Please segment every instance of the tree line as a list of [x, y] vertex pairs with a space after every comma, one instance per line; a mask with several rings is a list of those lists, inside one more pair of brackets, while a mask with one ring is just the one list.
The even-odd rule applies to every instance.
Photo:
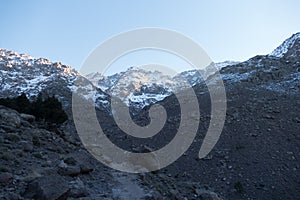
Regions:
[[18, 112], [23, 113], [34, 115], [38, 121], [40, 121], [45, 120], [46, 122], [57, 123], [62, 123], [68, 119], [67, 115], [63, 109], [62, 110], [62, 105], [60, 101], [54, 96], [48, 97], [43, 99], [41, 94], [37, 95], [39, 96], [34, 100], [30, 102], [28, 98], [27, 97], [24, 93], [19, 96], [14, 98], [0, 98], [0, 104], [18, 111]]

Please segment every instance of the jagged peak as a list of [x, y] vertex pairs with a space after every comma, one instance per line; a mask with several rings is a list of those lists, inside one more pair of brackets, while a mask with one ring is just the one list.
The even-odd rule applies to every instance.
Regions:
[[269, 55], [273, 56], [280, 57], [280, 58], [284, 56], [288, 51], [288, 50], [292, 48], [294, 44], [300, 37], [300, 32], [294, 34], [289, 38], [287, 39], [279, 46]]
[[30, 55], [23, 53], [18, 53], [12, 50], [8, 50], [6, 49], [0, 48], [0, 64], [1, 64], [5, 67], [10, 67], [8, 68], [14, 67], [26, 69], [36, 66], [41, 69], [51, 68], [51, 70], [56, 69], [54, 70], [59, 70], [62, 76], [73, 76], [79, 74], [76, 70], [71, 67], [60, 62], [53, 62], [46, 58], [36, 58]]

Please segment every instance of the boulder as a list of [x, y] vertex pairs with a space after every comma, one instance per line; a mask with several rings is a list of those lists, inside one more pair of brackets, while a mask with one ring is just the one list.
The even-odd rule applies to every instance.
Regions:
[[0, 105], [0, 121], [6, 122], [5, 123], [5, 124], [13, 127], [17, 127], [17, 128], [21, 126], [21, 119], [20, 114], [16, 111]]
[[23, 113], [21, 113], [20, 116], [23, 120], [30, 122], [34, 122], [35, 120], [35, 116]]
[[81, 172], [81, 170], [80, 166], [74, 165], [69, 165], [67, 164], [63, 161], [62, 160], [58, 167], [60, 168], [58, 168], [58, 172], [60, 175], [67, 176], [76, 176], [80, 174]]
[[23, 196], [26, 198], [29, 198], [39, 200], [62, 200], [67, 199], [69, 192], [70, 189], [67, 182], [60, 176], [56, 174], [52, 174], [54, 175], [49, 175], [45, 177], [41, 177], [36, 179], [30, 183], [29, 183], [27, 188]]
[[19, 142], [19, 145], [24, 152], [32, 152], [34, 150], [33, 145], [31, 142], [22, 140], [22, 141]]
[[13, 175], [11, 173], [5, 172], [3, 173], [1, 173], [0, 176], [0, 184], [3, 185], [7, 185], [11, 183], [13, 179]]
[[75, 181], [71, 181], [70, 184], [70, 195], [68, 196], [75, 198], [77, 198], [86, 197], [88, 194], [87, 190], [84, 184], [80, 179], [81, 178], [77, 178]]
[[84, 173], [88, 173], [92, 171], [93, 171], [94, 167], [93, 160], [94, 162], [94, 159], [88, 152], [84, 151], [78, 151], [70, 154], [65, 157], [64, 162], [65, 163], [72, 166], [79, 166], [80, 168], [80, 172], [84, 174]]

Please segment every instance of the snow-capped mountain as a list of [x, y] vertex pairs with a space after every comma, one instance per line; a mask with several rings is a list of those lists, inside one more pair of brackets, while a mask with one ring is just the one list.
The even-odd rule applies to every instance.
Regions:
[[121, 99], [126, 105], [136, 107], [134, 108], [140, 109], [147, 105], [154, 103], [163, 99], [167, 96], [171, 95], [175, 88], [175, 87], [179, 87], [177, 82], [174, 82], [171, 76], [163, 74], [162, 72], [154, 71], [149, 71], [136, 67], [132, 67], [127, 70], [123, 72], [117, 73], [111, 76], [106, 77], [104, 76], [99, 79], [98, 86], [100, 88], [109, 94], [117, 97]]
[[213, 67], [218, 69], [218, 70], [229, 65], [234, 65], [240, 62], [228, 61], [219, 63], [213, 64], [209, 66], [203, 70], [199, 70], [195, 69], [182, 72], [174, 76], [167, 75], [161, 72], [157, 71], [151, 71], [147, 70], [137, 67], [132, 67], [122, 72], [109, 76], [103, 76], [99, 73], [92, 73], [85, 76], [87, 78], [102, 90], [106, 92], [111, 95], [119, 97], [126, 105], [136, 107], [140, 109], [147, 105], [149, 105], [162, 100], [175, 92], [194, 85], [202, 83], [205, 79], [214, 73]]
[[[248, 86], [255, 90], [263, 88], [276, 92], [293, 94], [294, 93], [299, 93], [300, 85], [300, 33], [296, 33], [291, 37], [286, 40], [269, 55], [264, 55], [256, 56], [244, 62], [239, 63], [229, 67], [228, 66], [221, 69], [220, 71], [223, 81], [227, 83], [227, 89], [229, 89], [235, 85], [239, 85], [243, 84], [244, 86], [249, 87]], [[208, 78], [208, 84], [213, 84], [216, 77], [212, 76]]]
[[[214, 72], [213, 67], [219, 69], [223, 80], [227, 83], [233, 84], [246, 83], [276, 91], [285, 92], [295, 92], [299, 91], [300, 75], [300, 33], [296, 33], [285, 41], [269, 55], [260, 56], [256, 56], [244, 62], [237, 62], [229, 61], [213, 64], [202, 70], [191, 70], [182, 72], [172, 77], [161, 72], [155, 71], [148, 71], [144, 69], [136, 67], [130, 68], [126, 71], [115, 74], [111, 76], [104, 76], [99, 73], [90, 74], [83, 76], [74, 69], [59, 62], [52, 62], [43, 58], [35, 58], [25, 54], [19, 54], [11, 50], [0, 49], [0, 98], [7, 97], [13, 97], [24, 93], [29, 97], [33, 98], [41, 92], [50, 95], [55, 95], [62, 101], [64, 106], [70, 105], [71, 94], [79, 89], [74, 83], [79, 78], [85, 79], [85, 86], [80, 88], [81, 94], [84, 98], [93, 100], [98, 108], [104, 108], [106, 109], [110, 107], [110, 95], [117, 96], [126, 104], [139, 110], [145, 106], [155, 103], [162, 100], [176, 92], [190, 86], [201, 85], [205, 85], [204, 79], [210, 84], [214, 84]], [[94, 94], [95, 89], [97, 91], [95, 96]], [[189, 86], [184, 80], [188, 81]]]
[[189, 84], [193, 86], [197, 84], [204, 83], [204, 79], [205, 80], [210, 76], [214, 74], [216, 69], [219, 70], [220, 70], [225, 67], [235, 65], [241, 62], [231, 61], [223, 61], [225, 62], [213, 63], [205, 68], [206, 69], [199, 70], [193, 69], [195, 70], [190, 70], [182, 72], [176, 75], [173, 79], [176, 80], [179, 78], [183, 78], [189, 82]]
[[[19, 54], [13, 51], [2, 49], [0, 49], [0, 98], [9, 97], [14, 97], [22, 94], [22, 93], [26, 94], [30, 98], [35, 98], [40, 93], [50, 95], [54, 95], [61, 100], [64, 106], [69, 106], [71, 94], [79, 88], [74, 85], [74, 81], [79, 77], [83, 78], [76, 70], [59, 62], [52, 62], [44, 58], [37, 58], [24, 54]], [[107, 95], [98, 89], [96, 95], [92, 92], [96, 89], [90, 81], [86, 80], [84, 88], [86, 89], [81, 92], [82, 96], [87, 99], [91, 99], [96, 102], [101, 101], [107, 101]]]
[[[104, 76], [100, 77], [99, 81], [97, 86], [109, 94], [116, 97], [120, 98], [126, 105], [134, 107], [138, 110], [144, 107], [144, 106], [152, 104], [162, 100], [166, 97], [170, 95], [177, 90], [186, 87], [180, 78], [187, 78], [185, 77], [172, 77], [161, 72], [157, 71], [150, 71], [140, 68], [136, 67], [132, 67], [127, 70], [110, 76]], [[88, 74], [87, 78], [90, 77]]]
[[[104, 75], [97, 77], [98, 79], [97, 83], [95, 85], [100, 88], [104, 91], [109, 92], [109, 89], [113, 87], [115, 84], [125, 72], [121, 72], [114, 74], [110, 76], [102, 76]], [[89, 76], [90, 75], [86, 76], [89, 80]]]
[[[269, 55], [260, 56], [256, 56], [244, 62], [227, 61], [219, 63], [213, 63], [203, 70], [192, 70], [181, 72], [173, 77], [157, 72], [146, 71], [138, 68], [130, 68], [126, 71], [106, 77], [101, 77], [97, 85], [108, 93], [120, 97], [123, 102], [130, 106], [131, 105], [141, 108], [145, 106], [162, 100], [177, 91], [184, 89], [187, 85], [181, 84], [183, 80], [187, 80], [191, 86], [205, 84], [204, 79], [210, 84], [213, 84], [215, 77], [214, 78], [215, 69], [220, 70], [221, 76], [225, 82], [237, 84], [241, 82], [246, 82], [269, 89], [279, 91], [286, 91], [295, 92], [299, 84], [299, 73], [298, 69], [300, 53], [300, 33], [296, 33], [285, 41]], [[282, 70], [282, 65], [286, 66]]]
[[[300, 53], [299, 43], [300, 37], [300, 32], [295, 34], [294, 34], [289, 38], [287, 39], [278, 47], [269, 55], [273, 56], [280, 57], [280, 58], [286, 55], [287, 54], [294, 54], [294, 56], [298, 55], [299, 57]], [[296, 48], [297, 47], [299, 48]], [[296, 52], [293, 52], [294, 51]]]

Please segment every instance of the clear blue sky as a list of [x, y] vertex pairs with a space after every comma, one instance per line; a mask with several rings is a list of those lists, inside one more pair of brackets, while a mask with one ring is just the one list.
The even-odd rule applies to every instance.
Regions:
[[[10, 49], [22, 53], [26, 53], [36, 57], [45, 57], [53, 61], [61, 61], [78, 69], [84, 60], [95, 47], [110, 36], [129, 30], [142, 27], [160, 27], [178, 31], [192, 38], [201, 45], [215, 62], [230, 60], [243, 61], [255, 55], [269, 53], [285, 39], [294, 33], [300, 31], [300, 1], [296, 0], [279, 1], [275, 0], [232, 1], [228, 0], [210, 1], [203, 1], [197, 0], [193, 1], [157, 0], [131, 0], [127, 1], [119, 0], [94, 0], [45, 0], [41, 1], [37, 0], [0, 0], [1, 9], [0, 16], [1, 20], [0, 43], [0, 48]], [[135, 65], [134, 56], [119, 65]]]

